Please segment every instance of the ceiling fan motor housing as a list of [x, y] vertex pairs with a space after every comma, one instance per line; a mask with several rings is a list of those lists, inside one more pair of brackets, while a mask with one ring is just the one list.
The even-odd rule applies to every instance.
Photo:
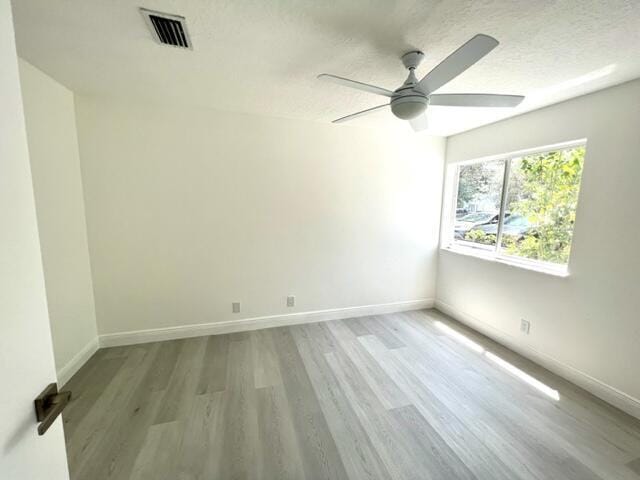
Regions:
[[428, 100], [427, 96], [417, 92], [412, 88], [401, 88], [395, 91], [390, 104], [392, 112], [396, 117], [405, 120], [413, 119], [423, 113], [427, 108], [428, 104]]

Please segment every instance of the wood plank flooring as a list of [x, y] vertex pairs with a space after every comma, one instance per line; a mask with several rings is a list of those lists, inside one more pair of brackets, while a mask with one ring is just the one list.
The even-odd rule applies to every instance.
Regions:
[[73, 391], [73, 400], [63, 415], [72, 480], [133, 479], [175, 480], [218, 479], [325, 479], [640, 480], [640, 422], [597, 399], [573, 385], [433, 310], [428, 310], [99, 350], [66, 386]]

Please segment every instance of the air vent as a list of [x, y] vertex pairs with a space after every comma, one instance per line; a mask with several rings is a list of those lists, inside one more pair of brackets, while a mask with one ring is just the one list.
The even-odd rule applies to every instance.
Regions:
[[184, 17], [180, 16], [153, 11], [142, 8], [140, 10], [154, 39], [159, 43], [166, 45], [174, 46], [180, 48], [192, 49], [191, 41], [188, 34]]

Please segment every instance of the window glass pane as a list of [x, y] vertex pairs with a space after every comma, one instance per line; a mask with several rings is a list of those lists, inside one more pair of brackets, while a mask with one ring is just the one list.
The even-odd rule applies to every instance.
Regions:
[[574, 148], [535, 154], [513, 159], [511, 163], [508, 185], [506, 208], [501, 245], [502, 253], [530, 259], [561, 264], [568, 263], [585, 150], [584, 146]]
[[498, 221], [498, 214], [500, 207], [505, 164], [503, 160], [469, 164], [460, 166], [459, 170], [456, 211], [456, 218], [454, 224], [454, 242], [470, 242], [481, 245], [495, 246]]

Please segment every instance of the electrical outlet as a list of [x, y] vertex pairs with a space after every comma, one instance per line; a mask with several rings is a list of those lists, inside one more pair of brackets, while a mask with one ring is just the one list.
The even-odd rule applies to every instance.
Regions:
[[520, 329], [522, 333], [526, 334], [527, 336], [530, 332], [530, 322], [524, 319], [521, 319]]
[[287, 296], [287, 298], [286, 303], [287, 307], [291, 307], [295, 306], [295, 296]]
[[232, 305], [232, 313], [239, 313], [240, 311], [240, 302], [233, 302]]

